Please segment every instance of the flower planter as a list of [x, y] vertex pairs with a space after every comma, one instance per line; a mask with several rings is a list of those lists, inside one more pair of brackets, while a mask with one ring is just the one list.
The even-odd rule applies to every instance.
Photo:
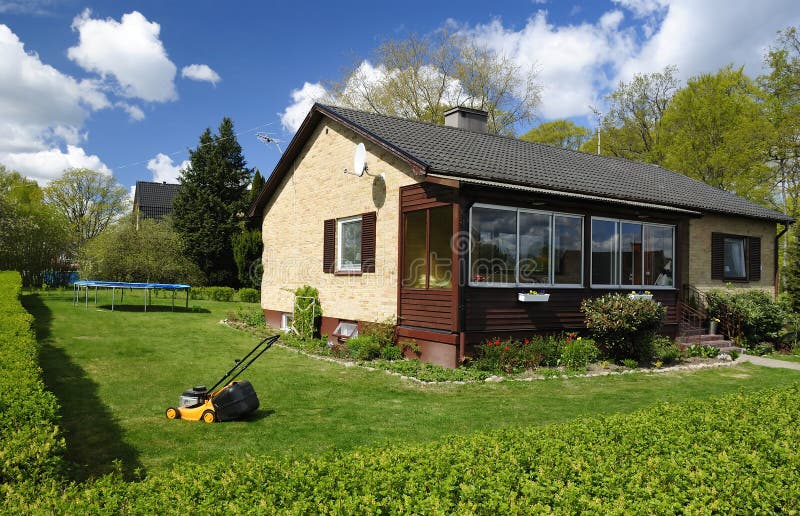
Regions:
[[522, 293], [518, 293], [518, 301], [523, 302], [546, 302], [549, 300], [550, 294], [538, 294]]
[[652, 300], [653, 296], [652, 294], [628, 294], [629, 299], [639, 299]]

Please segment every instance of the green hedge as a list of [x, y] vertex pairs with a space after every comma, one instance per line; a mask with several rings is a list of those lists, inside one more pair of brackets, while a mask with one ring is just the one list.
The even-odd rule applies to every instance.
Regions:
[[38, 346], [31, 327], [33, 319], [20, 304], [19, 297], [22, 282], [18, 272], [0, 272], [0, 483], [14, 483], [27, 480], [42, 481], [47, 478], [58, 478], [63, 472], [62, 455], [66, 446], [58, 428], [58, 406], [55, 396], [46, 390], [41, 377], [42, 371], [38, 364]]
[[243, 288], [237, 291], [230, 287], [210, 286], [208, 287], [193, 287], [190, 291], [190, 298], [197, 300], [208, 300], [229, 302], [237, 299], [242, 302], [247, 302], [251, 303], [260, 302], [260, 291], [250, 288]]
[[727, 396], [713, 400], [666, 404], [627, 415], [587, 418], [548, 427], [516, 428], [456, 437], [425, 445], [367, 448], [299, 460], [260, 458], [225, 460], [205, 465], [185, 464], [135, 483], [124, 483], [119, 477], [107, 476], [91, 484], [62, 486], [57, 483], [0, 488], [8, 509], [32, 512], [81, 513], [240, 513], [434, 514], [471, 513], [496, 514], [549, 512], [618, 514], [637, 513], [791, 513], [800, 509], [800, 427], [800, 384], [787, 388]]

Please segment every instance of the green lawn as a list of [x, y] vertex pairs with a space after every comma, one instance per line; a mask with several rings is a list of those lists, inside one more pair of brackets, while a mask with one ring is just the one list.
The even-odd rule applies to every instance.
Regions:
[[156, 300], [162, 305], [144, 314], [140, 297], [126, 293], [126, 309], [113, 312], [102, 306], [111, 299], [101, 293], [100, 307], [72, 307], [71, 292], [23, 295], [23, 304], [36, 318], [36, 329], [43, 345], [41, 357], [46, 383], [61, 403], [70, 460], [77, 464], [74, 476], [80, 478], [110, 470], [113, 460], [120, 459], [124, 473], [131, 474], [138, 468], [154, 472], [182, 459], [197, 462], [248, 454], [299, 455], [390, 442], [426, 442], [448, 435], [513, 425], [539, 425], [568, 420], [584, 415], [626, 412], [659, 403], [786, 384], [800, 379], [798, 371], [759, 368], [749, 365], [693, 372], [650, 375], [636, 374], [599, 378], [428, 386], [423, 386], [386, 374], [312, 359], [282, 348], [272, 348], [243, 375], [255, 385], [262, 407], [250, 420], [210, 425], [184, 421], [168, 421], [164, 416], [165, 407], [176, 404], [182, 390], [198, 384], [211, 385], [258, 341], [218, 323], [236, 303], [189, 301], [198, 311], [170, 310], [166, 300]]

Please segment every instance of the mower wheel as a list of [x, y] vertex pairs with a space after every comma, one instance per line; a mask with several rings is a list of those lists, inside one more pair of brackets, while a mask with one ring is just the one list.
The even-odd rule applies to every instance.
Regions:
[[204, 411], [201, 417], [202, 421], [209, 424], [214, 423], [216, 419], [215, 412], [211, 410], [207, 410], [205, 411]]
[[180, 413], [177, 408], [171, 407], [169, 407], [166, 411], [166, 417], [171, 420], [174, 419], [180, 419]]

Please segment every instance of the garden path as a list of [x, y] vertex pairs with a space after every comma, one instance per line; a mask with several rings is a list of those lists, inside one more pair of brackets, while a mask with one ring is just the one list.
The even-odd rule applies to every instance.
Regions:
[[766, 367], [800, 370], [800, 363], [774, 359], [751, 355], [742, 355], [738, 360], [750, 362], [754, 364]]

